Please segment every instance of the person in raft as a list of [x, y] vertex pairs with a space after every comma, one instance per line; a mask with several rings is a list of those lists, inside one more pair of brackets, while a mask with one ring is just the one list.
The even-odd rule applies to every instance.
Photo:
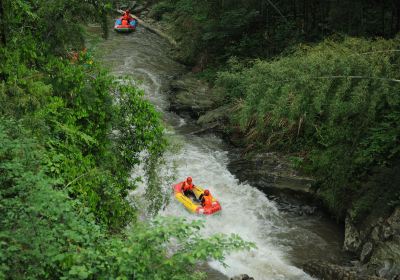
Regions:
[[129, 10], [125, 10], [127, 11], [124, 11], [124, 13], [122, 17], [122, 20], [127, 20], [129, 23], [133, 18], [131, 15]]
[[183, 182], [182, 188], [184, 195], [188, 197], [192, 196], [192, 197], [196, 198], [196, 197], [193, 191], [194, 186], [193, 182], [192, 177], [187, 177], [186, 181]]
[[212, 197], [209, 190], [205, 190], [203, 194], [200, 195], [199, 200], [201, 201], [201, 205], [206, 208], [212, 206]]

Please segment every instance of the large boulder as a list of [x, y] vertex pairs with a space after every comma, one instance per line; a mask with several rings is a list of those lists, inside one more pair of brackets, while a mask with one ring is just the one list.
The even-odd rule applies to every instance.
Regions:
[[366, 242], [363, 246], [361, 251], [360, 258], [361, 262], [364, 263], [368, 262], [373, 252], [373, 246], [372, 242]]
[[386, 279], [400, 279], [400, 236], [396, 236], [392, 240], [376, 244], [375, 248], [373, 251], [367, 266], [369, 270]]
[[187, 74], [177, 79], [171, 83], [171, 93], [169, 97], [170, 101], [170, 109], [175, 112], [179, 114], [184, 113], [188, 113], [192, 118], [198, 119], [199, 116], [216, 107], [216, 103], [220, 101], [220, 97], [212, 92], [209, 85], [205, 82], [198, 79], [192, 74]]
[[283, 155], [275, 153], [257, 153], [244, 155], [240, 152], [236, 153], [232, 153], [232, 157], [228, 167], [241, 180], [245, 180], [251, 184], [265, 191], [272, 188], [283, 190], [287, 189], [297, 192], [309, 194], [313, 179], [303, 175], [293, 167], [288, 158]]
[[351, 220], [350, 216], [347, 216], [345, 220], [345, 229], [344, 250], [345, 250], [349, 252], [356, 253], [359, 251], [362, 245], [362, 241], [360, 238], [360, 234], [357, 228], [353, 223]]
[[225, 128], [227, 128], [229, 115], [232, 109], [231, 105], [229, 103], [228, 105], [224, 105], [216, 108], [207, 112], [199, 117], [197, 121], [197, 124], [201, 126], [204, 130], [211, 130], [215, 132], [225, 133]]
[[303, 269], [312, 276], [319, 278], [317, 279], [332, 280], [381, 280], [385, 279], [375, 276], [366, 274], [366, 272], [362, 267], [350, 266], [342, 266], [334, 264], [318, 261], [320, 260], [314, 260], [316, 261], [311, 261], [307, 263], [303, 266]]
[[376, 218], [367, 217], [365, 221], [356, 224], [351, 219], [351, 215], [347, 215], [345, 223], [345, 232], [344, 249], [358, 255], [360, 260], [363, 265], [364, 270], [371, 274], [380, 276], [386, 279], [400, 279], [400, 207], [397, 207], [387, 218], [382, 217]]
[[385, 278], [390, 279], [397, 277], [400, 279], [400, 207], [397, 207], [387, 219], [380, 220], [366, 240], [366, 244], [370, 242], [374, 242], [374, 249], [372, 250], [370, 259], [367, 265], [370, 271], [373, 271], [377, 274]]
[[254, 278], [249, 276], [250, 275], [244, 274], [243, 274], [230, 278], [230, 280], [254, 280]]

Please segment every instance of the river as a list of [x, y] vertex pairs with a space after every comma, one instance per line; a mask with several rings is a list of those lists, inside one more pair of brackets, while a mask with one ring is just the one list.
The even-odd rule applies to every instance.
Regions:
[[[207, 236], [217, 232], [239, 234], [242, 238], [256, 243], [257, 249], [232, 254], [226, 257], [227, 268], [215, 262], [209, 262], [206, 271], [210, 272], [209, 279], [221, 279], [244, 273], [248, 274], [258, 280], [267, 279], [313, 279], [299, 268], [306, 260], [315, 259], [337, 261], [344, 257], [341, 251], [342, 233], [340, 228], [321, 214], [302, 216], [290, 211], [284, 211], [279, 203], [270, 199], [262, 192], [248, 184], [240, 183], [227, 167], [229, 160], [229, 148], [223, 141], [213, 134], [197, 136], [191, 133], [198, 129], [190, 120], [182, 118], [168, 110], [169, 105], [167, 95], [168, 85], [172, 78], [186, 71], [185, 67], [169, 58], [169, 45], [161, 38], [139, 26], [136, 32], [128, 35], [111, 33], [109, 39], [96, 45], [96, 52], [115, 75], [128, 75], [141, 82], [139, 86], [144, 89], [145, 95], [161, 112], [166, 123], [169, 136], [175, 143], [179, 143], [180, 149], [167, 154], [167, 162], [174, 162], [174, 170], [177, 180], [182, 180], [188, 176], [193, 176], [195, 185], [207, 187], [215, 197], [219, 199], [223, 209], [220, 213], [209, 217], [197, 216], [187, 212], [174, 198], [170, 203], [159, 215], [182, 216], [189, 220], [204, 219], [205, 227], [201, 233]], [[171, 186], [162, 186], [169, 190]]]

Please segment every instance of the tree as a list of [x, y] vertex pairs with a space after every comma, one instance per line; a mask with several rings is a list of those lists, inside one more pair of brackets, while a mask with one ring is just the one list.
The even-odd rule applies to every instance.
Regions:
[[[256, 60], [250, 67], [241, 66], [237, 61], [232, 60], [232, 70], [219, 73], [217, 85], [236, 110], [231, 116], [231, 130], [239, 129], [244, 137], [248, 150], [279, 150], [302, 155], [303, 168], [318, 178], [319, 191], [332, 211], [341, 217], [354, 197], [353, 204], [364, 193], [360, 181], [366, 178], [374, 167], [394, 165], [400, 151], [399, 147], [400, 131], [398, 127], [400, 107], [400, 78], [398, 70], [400, 63], [399, 40], [371, 40], [347, 38], [337, 41], [327, 40], [315, 46], [299, 46], [293, 54], [271, 61]], [[387, 194], [399, 193], [392, 185], [386, 185], [375, 192], [371, 192], [370, 204], [362, 206], [371, 210], [378, 197], [387, 197], [386, 203], [379, 199], [379, 207], [387, 209], [390, 199]]]
[[98, 225], [92, 212], [77, 200], [71, 200], [65, 191], [54, 189], [58, 181], [47, 176], [41, 166], [44, 149], [31, 137], [30, 133], [17, 122], [0, 118], [0, 183], [2, 187], [0, 191], [0, 278], [8, 279], [132, 279], [200, 279], [201, 273], [192, 273], [197, 262], [212, 259], [224, 261], [223, 252], [246, 248], [253, 248], [252, 244], [243, 241], [236, 235], [229, 236], [217, 235], [210, 238], [202, 238], [199, 233], [202, 222], [185, 223], [181, 218], [157, 219], [149, 223], [135, 223], [118, 235], [109, 235], [104, 227]]

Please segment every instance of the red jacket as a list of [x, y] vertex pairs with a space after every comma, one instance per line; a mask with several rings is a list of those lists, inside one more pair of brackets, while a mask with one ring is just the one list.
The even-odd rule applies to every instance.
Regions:
[[125, 12], [122, 17], [122, 19], [128, 20], [128, 22], [133, 19], [130, 13], [129, 12]]
[[184, 180], [182, 187], [183, 191], [193, 190], [194, 185], [192, 184], [194, 183], [189, 184], [185, 181]]
[[202, 206], [206, 208], [208, 208], [212, 206], [212, 199], [211, 195], [204, 195], [202, 199]]

